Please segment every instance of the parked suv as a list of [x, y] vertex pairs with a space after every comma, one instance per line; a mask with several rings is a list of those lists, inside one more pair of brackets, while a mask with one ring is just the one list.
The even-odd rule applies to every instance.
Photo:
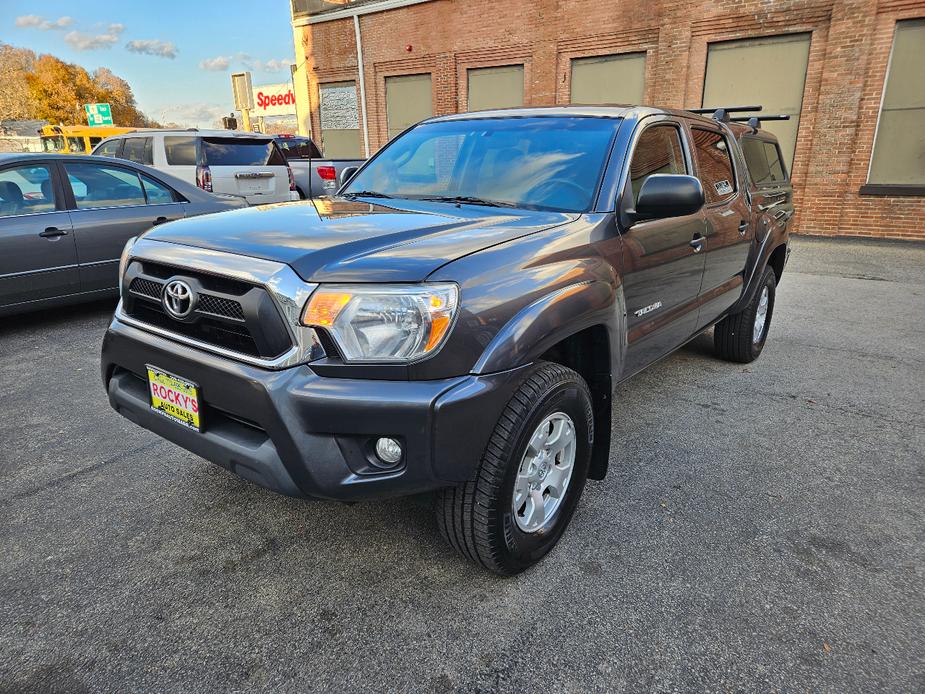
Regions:
[[125, 247], [122, 300], [103, 341], [102, 374], [112, 407], [134, 422], [258, 484], [298, 497], [349, 500], [436, 491], [438, 527], [459, 553], [500, 574], [514, 574], [534, 564], [556, 544], [572, 516], [587, 479], [603, 480], [610, 460], [612, 394], [616, 385], [713, 326], [717, 355], [737, 363], [755, 360], [765, 346], [787, 253], [793, 190], [785, 179], [755, 181], [739, 146], [742, 138], [757, 137], [769, 167], [771, 147], [780, 159], [775, 138], [756, 128], [684, 112], [658, 109], [578, 106], [494, 111], [432, 118], [405, 132], [372, 157], [333, 199], [165, 224]]
[[245, 198], [250, 205], [297, 200], [295, 182], [285, 157], [271, 136], [256, 133], [222, 130], [155, 130], [130, 133], [109, 138], [100, 143], [93, 151], [94, 155], [121, 158], [161, 170], [209, 192], [237, 195]]

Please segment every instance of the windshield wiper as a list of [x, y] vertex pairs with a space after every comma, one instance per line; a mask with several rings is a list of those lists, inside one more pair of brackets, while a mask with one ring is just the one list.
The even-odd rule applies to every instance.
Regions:
[[341, 197], [347, 198], [366, 197], [387, 199], [391, 199], [392, 196], [376, 191], [358, 191], [345, 193]]
[[424, 197], [419, 199], [426, 201], [446, 202], [458, 204], [470, 204], [497, 207], [508, 207], [512, 208], [517, 206], [515, 204], [506, 202], [488, 200], [472, 196], [434, 196], [432, 197]]

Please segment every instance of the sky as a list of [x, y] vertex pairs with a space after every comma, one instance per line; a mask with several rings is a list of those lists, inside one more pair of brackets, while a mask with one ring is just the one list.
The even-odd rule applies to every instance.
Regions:
[[105, 66], [130, 83], [140, 109], [151, 119], [188, 126], [209, 127], [233, 109], [230, 76], [233, 71], [252, 70], [254, 85], [289, 81], [294, 52], [288, 0], [198, 0], [116, 1], [0, 0], [0, 41], [42, 53], [49, 53], [91, 71]]

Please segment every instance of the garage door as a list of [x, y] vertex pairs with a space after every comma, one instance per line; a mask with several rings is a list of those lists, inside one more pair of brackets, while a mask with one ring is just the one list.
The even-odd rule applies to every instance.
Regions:
[[522, 65], [472, 69], [468, 70], [468, 110], [472, 111], [496, 108], [523, 106], [524, 69]]
[[330, 158], [362, 158], [362, 144], [360, 134], [357, 92], [355, 82], [328, 83], [320, 85], [320, 114], [323, 150], [324, 156]]
[[925, 53], [925, 20], [911, 20], [897, 23], [876, 138], [869, 178], [869, 183], [925, 185], [925, 70], [923, 64]]
[[385, 81], [387, 108], [387, 119], [388, 135], [390, 140], [410, 126], [433, 115], [432, 104], [432, 80], [430, 74], [387, 77]]
[[571, 104], [640, 104], [643, 99], [645, 80], [645, 53], [633, 53], [629, 54], [603, 56], [575, 59], [571, 60]]
[[778, 137], [786, 163], [791, 166], [794, 154], [807, 67], [810, 42], [810, 34], [789, 35], [710, 44], [702, 103], [703, 107], [746, 105], [763, 105], [765, 113], [786, 114], [792, 116], [789, 121], [770, 121], [761, 126]]

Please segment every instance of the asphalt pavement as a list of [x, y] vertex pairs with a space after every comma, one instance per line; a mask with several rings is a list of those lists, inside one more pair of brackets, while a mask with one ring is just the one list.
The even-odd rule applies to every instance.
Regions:
[[427, 504], [408, 499], [351, 505], [299, 501], [259, 489], [131, 424], [110, 410], [100, 380], [97, 352], [114, 304], [105, 302], [0, 321], [0, 692], [371, 691], [375, 692], [784, 691], [925, 691], [925, 244], [798, 239], [782, 285], [765, 353], [749, 366], [714, 359], [706, 335], [621, 386], [614, 397], [611, 472], [604, 482], [590, 482], [564, 539], [541, 565], [513, 579], [501, 579], [459, 559], [441, 540]]

